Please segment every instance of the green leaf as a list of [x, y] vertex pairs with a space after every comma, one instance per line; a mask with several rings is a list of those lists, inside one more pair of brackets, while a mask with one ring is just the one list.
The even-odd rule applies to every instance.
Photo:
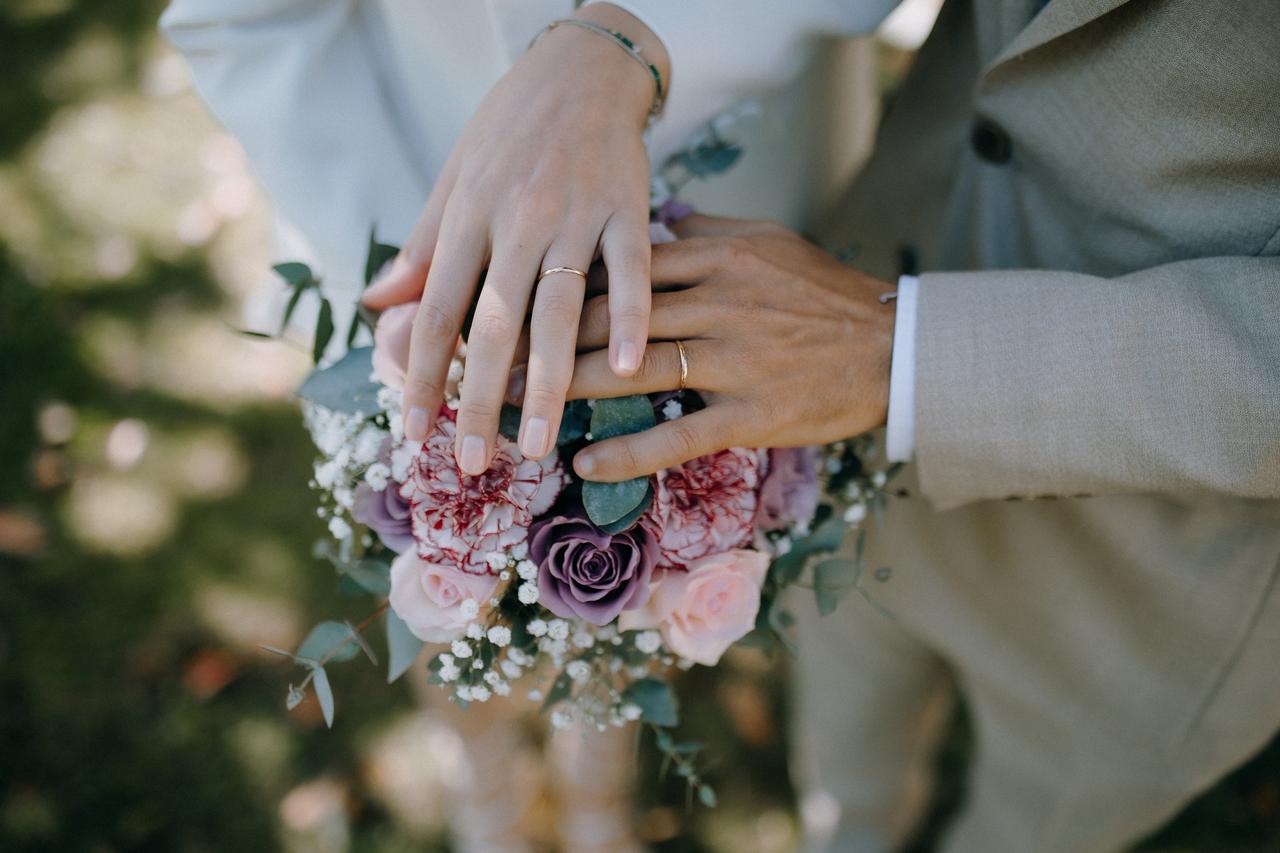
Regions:
[[512, 440], [517, 442], [522, 415], [522, 411], [520, 407], [507, 403], [503, 403], [500, 410], [498, 430], [500, 434]]
[[673, 727], [679, 724], [678, 703], [670, 685], [656, 678], [644, 678], [632, 683], [624, 692], [623, 698], [640, 707], [642, 720], [655, 726]]
[[848, 558], [836, 558], [825, 560], [814, 567], [814, 586], [815, 598], [820, 615], [825, 616], [834, 611], [840, 599], [857, 584], [860, 572], [858, 561]]
[[378, 411], [377, 396], [380, 385], [369, 378], [372, 372], [372, 347], [362, 347], [350, 351], [334, 364], [312, 372], [304, 382], [298, 392], [301, 398], [331, 410], [352, 413], [360, 412], [371, 414]]
[[590, 421], [590, 429], [593, 441], [600, 441], [617, 436], [635, 433], [652, 427], [657, 423], [649, 397], [643, 395], [633, 395], [625, 397], [595, 400]]
[[346, 337], [345, 344], [348, 350], [352, 347], [358, 334], [362, 319], [361, 315], [358, 311], [353, 313]]
[[359, 654], [360, 648], [354, 640], [351, 627], [344, 623], [333, 621], [325, 621], [313, 628], [297, 651], [299, 657], [319, 662], [327, 657], [330, 661], [340, 662], [350, 660]]
[[316, 667], [313, 671], [313, 686], [325, 720], [326, 726], [332, 728], [334, 716], [334, 698], [331, 686], [326, 673], [323, 667]]
[[698, 787], [698, 796], [701, 803], [708, 808], [713, 808], [717, 807], [718, 801], [714, 790], [709, 785], [703, 784]]
[[412, 634], [404, 621], [393, 611], [389, 609], [386, 614], [386, 627], [389, 662], [387, 682], [392, 684], [414, 663], [424, 645], [423, 641]]
[[584, 481], [582, 489], [582, 498], [584, 507], [588, 516], [592, 522], [601, 527], [625, 520], [638, 509], [641, 513], [646, 509], [653, 496], [652, 487], [648, 477], [640, 477], [616, 483], [603, 483], [592, 481]]
[[273, 266], [273, 270], [278, 274], [291, 286], [297, 288], [302, 288], [313, 286], [316, 282], [310, 267], [300, 262], [285, 262]]
[[724, 172], [733, 166], [742, 154], [742, 148], [720, 140], [716, 140], [680, 154], [680, 162], [689, 172], [698, 177], [703, 178]]
[[548, 691], [541, 707], [543, 711], [548, 710], [560, 702], [570, 697], [573, 683], [567, 672], [562, 672], [555, 680]]
[[654, 494], [652, 484], [647, 477], [646, 481], [647, 487], [645, 494], [639, 503], [629, 512], [615, 521], [598, 525], [603, 531], [609, 534], [616, 534], [631, 528], [649, 508], [652, 502]]
[[376, 226], [370, 232], [368, 249], [364, 275], [364, 282], [366, 287], [370, 284], [381, 269], [398, 254], [399, 248], [391, 245], [379, 243], [376, 238]]
[[351, 638], [358, 647], [360, 651], [364, 652], [367, 658], [374, 666], [378, 666], [378, 660], [376, 655], [367, 640], [359, 630], [348, 621], [343, 623], [349, 630]]
[[339, 569], [343, 576], [353, 581], [364, 591], [374, 595], [385, 596], [390, 594], [389, 566], [385, 563], [374, 559], [364, 559], [341, 565]]
[[293, 315], [302, 295], [309, 287], [305, 284], [295, 285], [286, 306], [281, 322], [281, 334], [285, 331]]
[[322, 298], [318, 315], [313, 346], [313, 361], [317, 363], [321, 360], [335, 330], [333, 321], [332, 306], [328, 300]]
[[556, 441], [557, 446], [562, 446], [582, 438], [588, 431], [593, 413], [586, 400], [575, 400], [566, 403]]
[[244, 329], [237, 330], [240, 335], [261, 339], [272, 340], [276, 340], [276, 335], [259, 331]]

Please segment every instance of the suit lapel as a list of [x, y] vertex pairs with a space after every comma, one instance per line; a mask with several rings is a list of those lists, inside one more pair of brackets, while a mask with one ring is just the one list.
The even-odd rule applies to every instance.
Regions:
[[1004, 63], [1021, 56], [1047, 43], [1083, 26], [1123, 5], [1129, 0], [1049, 0], [1046, 6], [1003, 49], [984, 69], [984, 75], [991, 72]]

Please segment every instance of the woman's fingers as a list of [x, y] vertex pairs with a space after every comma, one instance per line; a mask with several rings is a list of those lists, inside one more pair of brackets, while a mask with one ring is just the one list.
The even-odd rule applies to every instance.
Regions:
[[[652, 294], [649, 332], [651, 340], [669, 340], [679, 338], [701, 336], [715, 326], [715, 308], [693, 290], [686, 290]], [[590, 298], [584, 307], [578, 329], [577, 348], [581, 351], [603, 349], [609, 344], [611, 321], [610, 303], [605, 296]]]
[[639, 368], [649, 334], [650, 294], [650, 248], [647, 213], [632, 213], [618, 212], [606, 223], [601, 239], [603, 260], [608, 272], [608, 301], [610, 308], [610, 365], [619, 376], [629, 376]]
[[467, 339], [467, 354], [457, 419], [456, 459], [463, 473], [481, 475], [488, 467], [497, 430], [501, 405], [507, 393], [514, 353], [524, 320], [530, 282], [536, 275], [544, 248], [527, 239], [496, 249], [478, 299]]
[[426, 284], [414, 323], [404, 393], [404, 430], [409, 441], [424, 441], [442, 404], [449, 365], [454, 355], [471, 296], [485, 259], [487, 240], [482, 229], [453, 220], [442, 226], [440, 260], [430, 266]]
[[[568, 390], [568, 399], [599, 399], [676, 390], [680, 387], [681, 369], [680, 351], [675, 342], [650, 342], [639, 369], [629, 377], [619, 377], [609, 368], [604, 350], [580, 354], [574, 364], [573, 377]], [[724, 390], [715, 373], [706, 368], [715, 363], [720, 347], [713, 342], [705, 340], [680, 341], [684, 349], [687, 368], [686, 387], [702, 391]]]
[[734, 404], [725, 402], [711, 405], [705, 409], [644, 431], [599, 442], [578, 453], [574, 459], [574, 469], [584, 479], [602, 482], [615, 482], [649, 474], [740, 443], [735, 439], [745, 418]]
[[[556, 272], [548, 275], [536, 284], [530, 321], [530, 341], [525, 382], [519, 443], [522, 455], [536, 459], [546, 456], [554, 447], [573, 370], [576, 338], [586, 282], [583, 277], [571, 272]], [[542, 262], [542, 270], [563, 267], [584, 271], [589, 266], [594, 249], [594, 241], [572, 244], [570, 239], [556, 242], [547, 252]], [[591, 233], [584, 229], [569, 229], [580, 234]]]

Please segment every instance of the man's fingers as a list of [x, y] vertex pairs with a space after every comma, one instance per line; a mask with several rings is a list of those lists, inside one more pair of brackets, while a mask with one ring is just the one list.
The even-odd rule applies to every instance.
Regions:
[[[629, 377], [618, 377], [609, 367], [605, 351], [601, 350], [580, 354], [574, 365], [573, 378], [568, 390], [568, 399], [597, 399], [678, 390], [681, 374], [680, 351], [675, 342], [650, 342], [642, 361], [640, 368]], [[701, 391], [720, 391], [725, 389], [719, 380], [720, 372], [706, 369], [716, 363], [722, 348], [715, 342], [707, 340], [688, 340], [680, 342], [684, 349], [687, 368], [686, 387]]]
[[670, 284], [696, 284], [717, 274], [731, 270], [743, 260], [743, 245], [732, 238], [718, 237], [692, 237], [653, 246], [650, 274], [654, 288]]
[[768, 220], [735, 218], [692, 214], [679, 220], [671, 226], [672, 232], [682, 239], [698, 237], [722, 237], [735, 236], [742, 237], [761, 236], [776, 233], [784, 228], [778, 223]]
[[404, 393], [404, 428], [406, 438], [411, 441], [423, 441], [442, 405], [449, 364], [453, 358], [471, 296], [485, 259], [486, 239], [483, 230], [460, 223], [453, 225], [447, 222], [442, 230], [438, 261], [430, 266], [426, 286], [414, 321]]
[[[653, 294], [649, 324], [650, 340], [668, 340], [702, 336], [712, 329], [715, 321], [715, 306], [691, 289]], [[606, 296], [591, 298], [584, 307], [578, 329], [577, 348], [581, 351], [603, 349], [608, 345], [611, 325], [610, 305]]]
[[[585, 279], [571, 272], [556, 272], [548, 275], [536, 284], [530, 321], [530, 344], [519, 443], [522, 454], [529, 458], [540, 459], [553, 450], [563, 412], [565, 397], [573, 372], [575, 343], [585, 287]], [[595, 247], [594, 242], [573, 244], [569, 239], [556, 242], [547, 252], [542, 262], [542, 269], [567, 268], [586, 270]], [[567, 233], [588, 233], [588, 229], [568, 228]]]
[[650, 247], [647, 216], [620, 214], [611, 218], [606, 225], [601, 238], [603, 260], [608, 272], [608, 301], [610, 308], [610, 365], [619, 376], [628, 376], [638, 369], [647, 342], [650, 307]]
[[615, 482], [649, 474], [716, 451], [739, 444], [736, 437], [744, 418], [731, 403], [713, 404], [707, 408], [641, 432], [606, 440], [590, 446], [577, 454], [574, 460], [575, 471], [584, 479], [601, 482]]
[[501, 405], [507, 393], [514, 353], [523, 324], [530, 281], [535, 277], [543, 251], [526, 241], [496, 249], [477, 302], [468, 335], [466, 363], [458, 411], [456, 457], [462, 472], [478, 476], [487, 470], [496, 436]]

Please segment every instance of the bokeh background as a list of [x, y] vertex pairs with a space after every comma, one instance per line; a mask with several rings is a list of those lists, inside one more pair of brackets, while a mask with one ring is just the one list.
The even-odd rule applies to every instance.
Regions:
[[[260, 642], [290, 648], [320, 618], [361, 618], [365, 604], [341, 597], [332, 568], [311, 556], [311, 544], [322, 532], [307, 485], [312, 453], [290, 393], [309, 363], [302, 349], [239, 335], [246, 300], [269, 282], [269, 215], [237, 144], [211, 122], [192, 92], [182, 64], [154, 35], [161, 4], [152, 0], [5, 0], [0, 7], [0, 851], [369, 851], [448, 850], [440, 790], [457, 745], [402, 684], [387, 689], [376, 669], [352, 663], [333, 672], [340, 716], [329, 732], [312, 700], [287, 713], [283, 701], [291, 666], [257, 648]], [[688, 735], [708, 743], [709, 777], [720, 793], [720, 808], [688, 810], [679, 780], [661, 781], [645, 753], [636, 812], [643, 837], [658, 850], [787, 851], [797, 843], [793, 796], [786, 777], [786, 661], [743, 651], [717, 670], [691, 672], [682, 686]], [[1275, 745], [1198, 800], [1142, 848], [1163, 851], [1271, 851], [1280, 849], [1280, 748]], [[933, 814], [914, 850], [929, 850], [962, 796], [968, 737], [962, 712], [939, 762], [943, 777]], [[891, 90], [911, 54], [881, 45], [882, 85]], [[524, 755], [531, 783], [538, 784], [539, 764]]]

